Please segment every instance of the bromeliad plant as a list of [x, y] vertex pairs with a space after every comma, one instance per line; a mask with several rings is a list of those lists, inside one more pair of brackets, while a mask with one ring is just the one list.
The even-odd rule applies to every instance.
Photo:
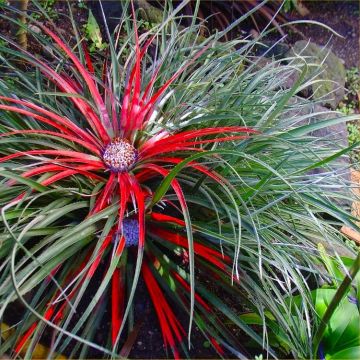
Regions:
[[[331, 141], [315, 139], [309, 132], [349, 119], [335, 116], [316, 124], [303, 122], [321, 115], [310, 112], [309, 102], [295, 96], [298, 90], [311, 84], [315, 75], [309, 76], [305, 58], [289, 59], [288, 67], [275, 63], [260, 69], [250, 55], [255, 41], [220, 42], [221, 38], [241, 20], [204, 41], [194, 20], [191, 27], [182, 30], [176, 26], [176, 17], [184, 3], [175, 9], [165, 8], [163, 23], [140, 35], [134, 7], [125, 13], [114, 36], [109, 35], [108, 59], [92, 61], [74, 25], [75, 43], [70, 45], [48, 27], [36, 22], [43, 34], [29, 32], [42, 45], [52, 49], [50, 58], [46, 60], [20, 48], [8, 39], [10, 45], [1, 47], [1, 61], [9, 72], [0, 82], [0, 176], [1, 225], [0, 268], [0, 316], [12, 325], [3, 336], [0, 353], [31, 358], [39, 342], [49, 345], [49, 359], [62, 352], [71, 357], [118, 356], [125, 353], [131, 339], [145, 315], [135, 311], [134, 302], [148, 294], [158, 319], [165, 347], [171, 350], [174, 357], [191, 356], [192, 327], [196, 326], [212, 346], [217, 356], [249, 357], [245, 343], [253, 344], [276, 357], [282, 349], [271, 348], [267, 340], [267, 320], [269, 311], [286, 334], [295, 357], [311, 357], [311, 295], [307, 280], [316, 282], [322, 277], [317, 268], [317, 242], [323, 240], [329, 246], [345, 246], [337, 226], [343, 223], [355, 228], [354, 220], [338, 203], [349, 197], [344, 177], [339, 176], [338, 160], [346, 152]], [[256, 312], [262, 321], [262, 335], [258, 333], [238, 315], [243, 310]], [[20, 321], [11, 318], [11, 303], [18, 300], [24, 311]], [[286, 78], [295, 71], [300, 75], [292, 89], [284, 88]], [[290, 304], [283, 299], [295, 292], [301, 294], [302, 304]], [[99, 340], [97, 330], [100, 326], [108, 335]], [[14, 21], [6, 12], [1, 17]], [[323, 167], [323, 172], [309, 173]]]

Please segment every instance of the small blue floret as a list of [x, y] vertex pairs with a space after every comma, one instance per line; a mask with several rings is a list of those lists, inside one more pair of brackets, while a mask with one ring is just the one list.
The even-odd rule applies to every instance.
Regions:
[[138, 220], [134, 219], [124, 219], [123, 222], [123, 234], [125, 238], [125, 246], [128, 247], [133, 246], [137, 246], [139, 241], [139, 224]]
[[353, 304], [358, 305], [358, 299], [357, 301], [356, 297], [349, 295], [348, 296], [348, 301]]

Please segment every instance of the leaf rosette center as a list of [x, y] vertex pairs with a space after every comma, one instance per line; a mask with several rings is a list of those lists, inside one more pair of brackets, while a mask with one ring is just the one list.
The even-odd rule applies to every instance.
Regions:
[[111, 171], [116, 172], [125, 172], [130, 170], [135, 165], [138, 156], [138, 152], [135, 148], [127, 139], [120, 138], [116, 138], [105, 147], [102, 157], [105, 164]]

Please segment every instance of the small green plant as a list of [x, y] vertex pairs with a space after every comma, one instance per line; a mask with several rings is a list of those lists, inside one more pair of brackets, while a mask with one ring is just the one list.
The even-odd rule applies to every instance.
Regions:
[[57, 19], [58, 17], [58, 13], [54, 7], [56, 0], [40, 0], [39, 2], [40, 4], [44, 9], [47, 13], [49, 17], [53, 19]]
[[82, 9], [88, 9], [88, 7], [86, 3], [86, 1], [82, 0], [78, 0], [78, 2], [77, 6]]
[[[321, 259], [320, 265], [327, 270], [326, 284], [319, 288], [311, 291], [312, 305], [316, 311], [316, 316], [311, 320], [315, 335], [314, 338], [314, 350], [318, 353], [313, 355], [325, 360], [340, 359], [360, 359], [360, 332], [359, 328], [360, 318], [359, 308], [360, 296], [360, 289], [359, 258], [353, 259], [346, 257], [339, 259], [334, 256], [330, 256], [326, 251], [323, 245], [319, 244], [318, 249]], [[268, 312], [265, 314], [271, 331], [269, 334], [269, 340], [272, 346], [276, 348], [282, 348], [284, 353], [290, 353], [291, 348], [289, 345], [291, 342], [290, 336], [276, 325], [273, 315]], [[292, 312], [283, 316], [288, 316], [290, 324], [290, 318], [296, 318], [296, 315], [303, 305], [301, 296], [295, 295], [285, 299], [286, 303], [292, 308]], [[240, 316], [247, 324], [258, 325], [262, 322], [259, 315], [254, 313], [245, 313]], [[347, 271], [351, 273], [352, 281], [346, 275]], [[331, 305], [332, 309], [330, 314], [328, 311]]]
[[346, 70], [346, 84], [345, 86], [347, 91], [345, 96], [343, 100], [339, 103], [338, 109], [342, 112], [347, 115], [349, 114], [358, 113], [360, 109], [360, 78], [359, 69], [355, 67]]
[[[350, 146], [360, 141], [360, 122], [358, 121], [352, 121], [354, 122], [349, 122], [347, 125], [348, 137], [348, 141]], [[352, 162], [352, 163], [357, 164], [359, 163], [360, 157], [359, 149], [355, 147], [350, 153], [350, 158]]]
[[286, 13], [291, 11], [295, 9], [296, 9], [296, 4], [298, 0], [284, 0], [283, 3], [283, 5], [282, 10]]
[[296, 11], [298, 13], [302, 16], [307, 16], [310, 12], [306, 6], [304, 5], [302, 0], [279, 0], [279, 2], [283, 1], [282, 12], [287, 13], [292, 11]]
[[340, 110], [343, 114], [347, 115], [354, 114], [355, 112], [355, 104], [352, 102], [348, 102], [348, 98], [346, 95], [343, 100], [339, 103], [338, 110]]
[[87, 22], [84, 26], [85, 37], [88, 41], [90, 43], [89, 50], [91, 52], [100, 51], [104, 50], [107, 46], [107, 44], [103, 41], [101, 33], [100, 28], [91, 10], [89, 10], [88, 18]]
[[32, 11], [30, 15], [31, 18], [35, 20], [41, 20], [46, 19], [45, 14], [52, 19], [55, 20], [59, 18], [59, 14], [55, 8], [56, 0], [38, 0], [36, 4], [41, 8], [42, 8], [42, 10], [36, 9], [36, 11]]
[[349, 133], [348, 137], [349, 145], [353, 145], [354, 144], [360, 140], [360, 133], [359, 126], [358, 122], [347, 123], [348, 135]]
[[149, 30], [154, 26], [151, 22], [147, 21], [142, 21], [139, 26], [139, 29], [142, 30], [142, 29], [145, 30]]
[[347, 71], [346, 76], [346, 80], [347, 88], [352, 96], [358, 96], [360, 91], [360, 77], [359, 68], [355, 67], [353, 67], [348, 70]]

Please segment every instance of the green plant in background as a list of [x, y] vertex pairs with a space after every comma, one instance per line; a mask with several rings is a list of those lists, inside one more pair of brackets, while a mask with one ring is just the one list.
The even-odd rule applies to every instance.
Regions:
[[284, 0], [283, 3], [282, 11], [286, 13], [296, 10], [301, 16], [307, 16], [310, 12], [306, 6], [304, 5], [304, 1], [302, 0]]
[[101, 33], [100, 28], [91, 10], [89, 10], [88, 18], [87, 22], [84, 26], [85, 36], [87, 40], [88, 40], [90, 44], [89, 48], [90, 52], [102, 51], [103, 50], [107, 47], [107, 44], [103, 41]]
[[348, 69], [346, 75], [346, 80], [347, 86], [346, 86], [348, 90], [350, 95], [354, 97], [358, 97], [359, 96], [360, 88], [360, 79], [359, 68], [355, 67]]
[[[321, 244], [319, 251], [322, 257], [324, 265], [330, 275], [330, 284], [319, 289], [312, 291], [314, 305], [318, 316], [320, 320], [320, 325], [314, 336], [314, 350], [315, 355], [319, 351], [320, 357], [327, 359], [356, 359], [360, 357], [360, 332], [359, 328], [360, 320], [359, 306], [360, 294], [360, 252], [355, 260], [350, 258], [335, 259], [330, 257]], [[347, 269], [347, 274], [344, 276], [344, 265]]]
[[283, 0], [283, 5], [282, 10], [286, 13], [291, 11], [295, 9], [296, 9], [296, 5], [298, 1], [299, 0], [285, 0], [284, 2]]
[[338, 109], [345, 114], [352, 114], [360, 111], [360, 77], [358, 68], [354, 67], [346, 71], [346, 84], [345, 86], [347, 91], [344, 99], [340, 103]]
[[348, 134], [349, 132], [348, 140], [349, 138], [349, 144], [352, 145], [359, 141], [360, 137], [360, 133], [359, 126], [357, 122], [353, 123], [351, 123], [347, 124]]
[[[312, 304], [315, 310], [314, 317], [311, 322], [317, 329], [314, 333], [313, 346], [314, 358], [318, 357], [325, 360], [336, 359], [358, 359], [360, 356], [360, 333], [359, 329], [360, 319], [359, 307], [360, 295], [360, 274], [358, 273], [360, 264], [360, 256], [355, 259], [345, 257], [337, 258], [328, 254], [322, 244], [318, 244], [321, 260], [318, 265], [328, 274], [327, 283], [320, 288], [311, 291]], [[272, 346], [276, 348], [282, 348], [284, 352], [289, 354], [291, 350], [291, 341], [285, 332], [276, 323], [275, 317], [269, 312], [267, 314], [270, 329], [269, 340]], [[302, 297], [298, 295], [287, 297], [286, 301], [293, 310], [290, 315], [284, 314], [286, 316], [297, 317], [297, 312], [302, 303]], [[247, 324], [256, 325], [261, 324], [261, 319], [257, 313], [245, 313], [240, 316]], [[349, 271], [352, 281], [345, 277], [344, 270]], [[328, 311], [331, 303], [332, 309], [330, 313]], [[323, 327], [320, 326], [324, 320]]]
[[[316, 244], [323, 242], [327, 251], [346, 250], [355, 258], [356, 250], [347, 244], [338, 229], [344, 224], [358, 230], [356, 219], [347, 212], [344, 202], [352, 197], [347, 179], [335, 175], [343, 167], [340, 157], [353, 148], [343, 149], [335, 141], [327, 142], [314, 136], [313, 131], [357, 118], [329, 113], [326, 120], [314, 122], [321, 114], [311, 112], [311, 101], [298, 97], [299, 90], [316, 82], [305, 59], [288, 58], [289, 64], [284, 66], [280, 60], [265, 66], [253, 61], [252, 53], [256, 40], [221, 41], [228, 32], [262, 5], [258, 5], [229, 27], [207, 38], [200, 37], [201, 27], [195, 24], [196, 12], [190, 26], [184, 29], [178, 27], [179, 14], [186, 1], [173, 10], [171, 2], [167, 2], [161, 23], [139, 35], [136, 12], [125, 6], [118, 30], [108, 38], [109, 57], [102, 62], [87, 52], [75, 23], [73, 29], [75, 44], [67, 44], [61, 36], [35, 21], [43, 33], [33, 35], [40, 45], [51, 48], [53, 57], [45, 59], [24, 50], [7, 38], [12, 47], [0, 47], [1, 59], [18, 80], [14, 84], [0, 80], [0, 208], [0, 320], [6, 317], [12, 321], [0, 345], [0, 356], [32, 358], [37, 344], [44, 343], [50, 346], [48, 359], [61, 352], [70, 358], [123, 356], [140, 323], [149, 320], [135, 302], [151, 301], [157, 320], [165, 345], [175, 358], [192, 357], [193, 328], [197, 328], [218, 357], [250, 358], [253, 345], [259, 360], [268, 355], [278, 358], [290, 353], [297, 358], [314, 358], [312, 337], [321, 329], [311, 291], [330, 276], [328, 272], [318, 267], [323, 255]], [[19, 324], [11, 316], [11, 305], [16, 299], [23, 312]], [[288, 75], [298, 72], [297, 82], [290, 88], [285, 87]], [[26, 62], [26, 69], [17, 67], [7, 59], [11, 56]], [[99, 339], [97, 333], [100, 326], [104, 336]]]
[[[37, 20], [50, 19], [55, 20], [59, 18], [59, 15], [56, 9], [55, 10], [55, 5], [57, 0], [38, 0], [40, 1], [36, 1], [36, 5], [35, 7], [36, 11], [31, 11], [30, 17], [35, 20]], [[31, 2], [35, 3], [34, 1]]]
[[78, 7], [82, 9], [86, 9], [88, 8], [86, 2], [86, 0], [78, 0]]
[[54, 20], [58, 18], [59, 14], [58, 13], [54, 7], [56, 3], [57, 0], [40, 0], [39, 3], [50, 18]]

